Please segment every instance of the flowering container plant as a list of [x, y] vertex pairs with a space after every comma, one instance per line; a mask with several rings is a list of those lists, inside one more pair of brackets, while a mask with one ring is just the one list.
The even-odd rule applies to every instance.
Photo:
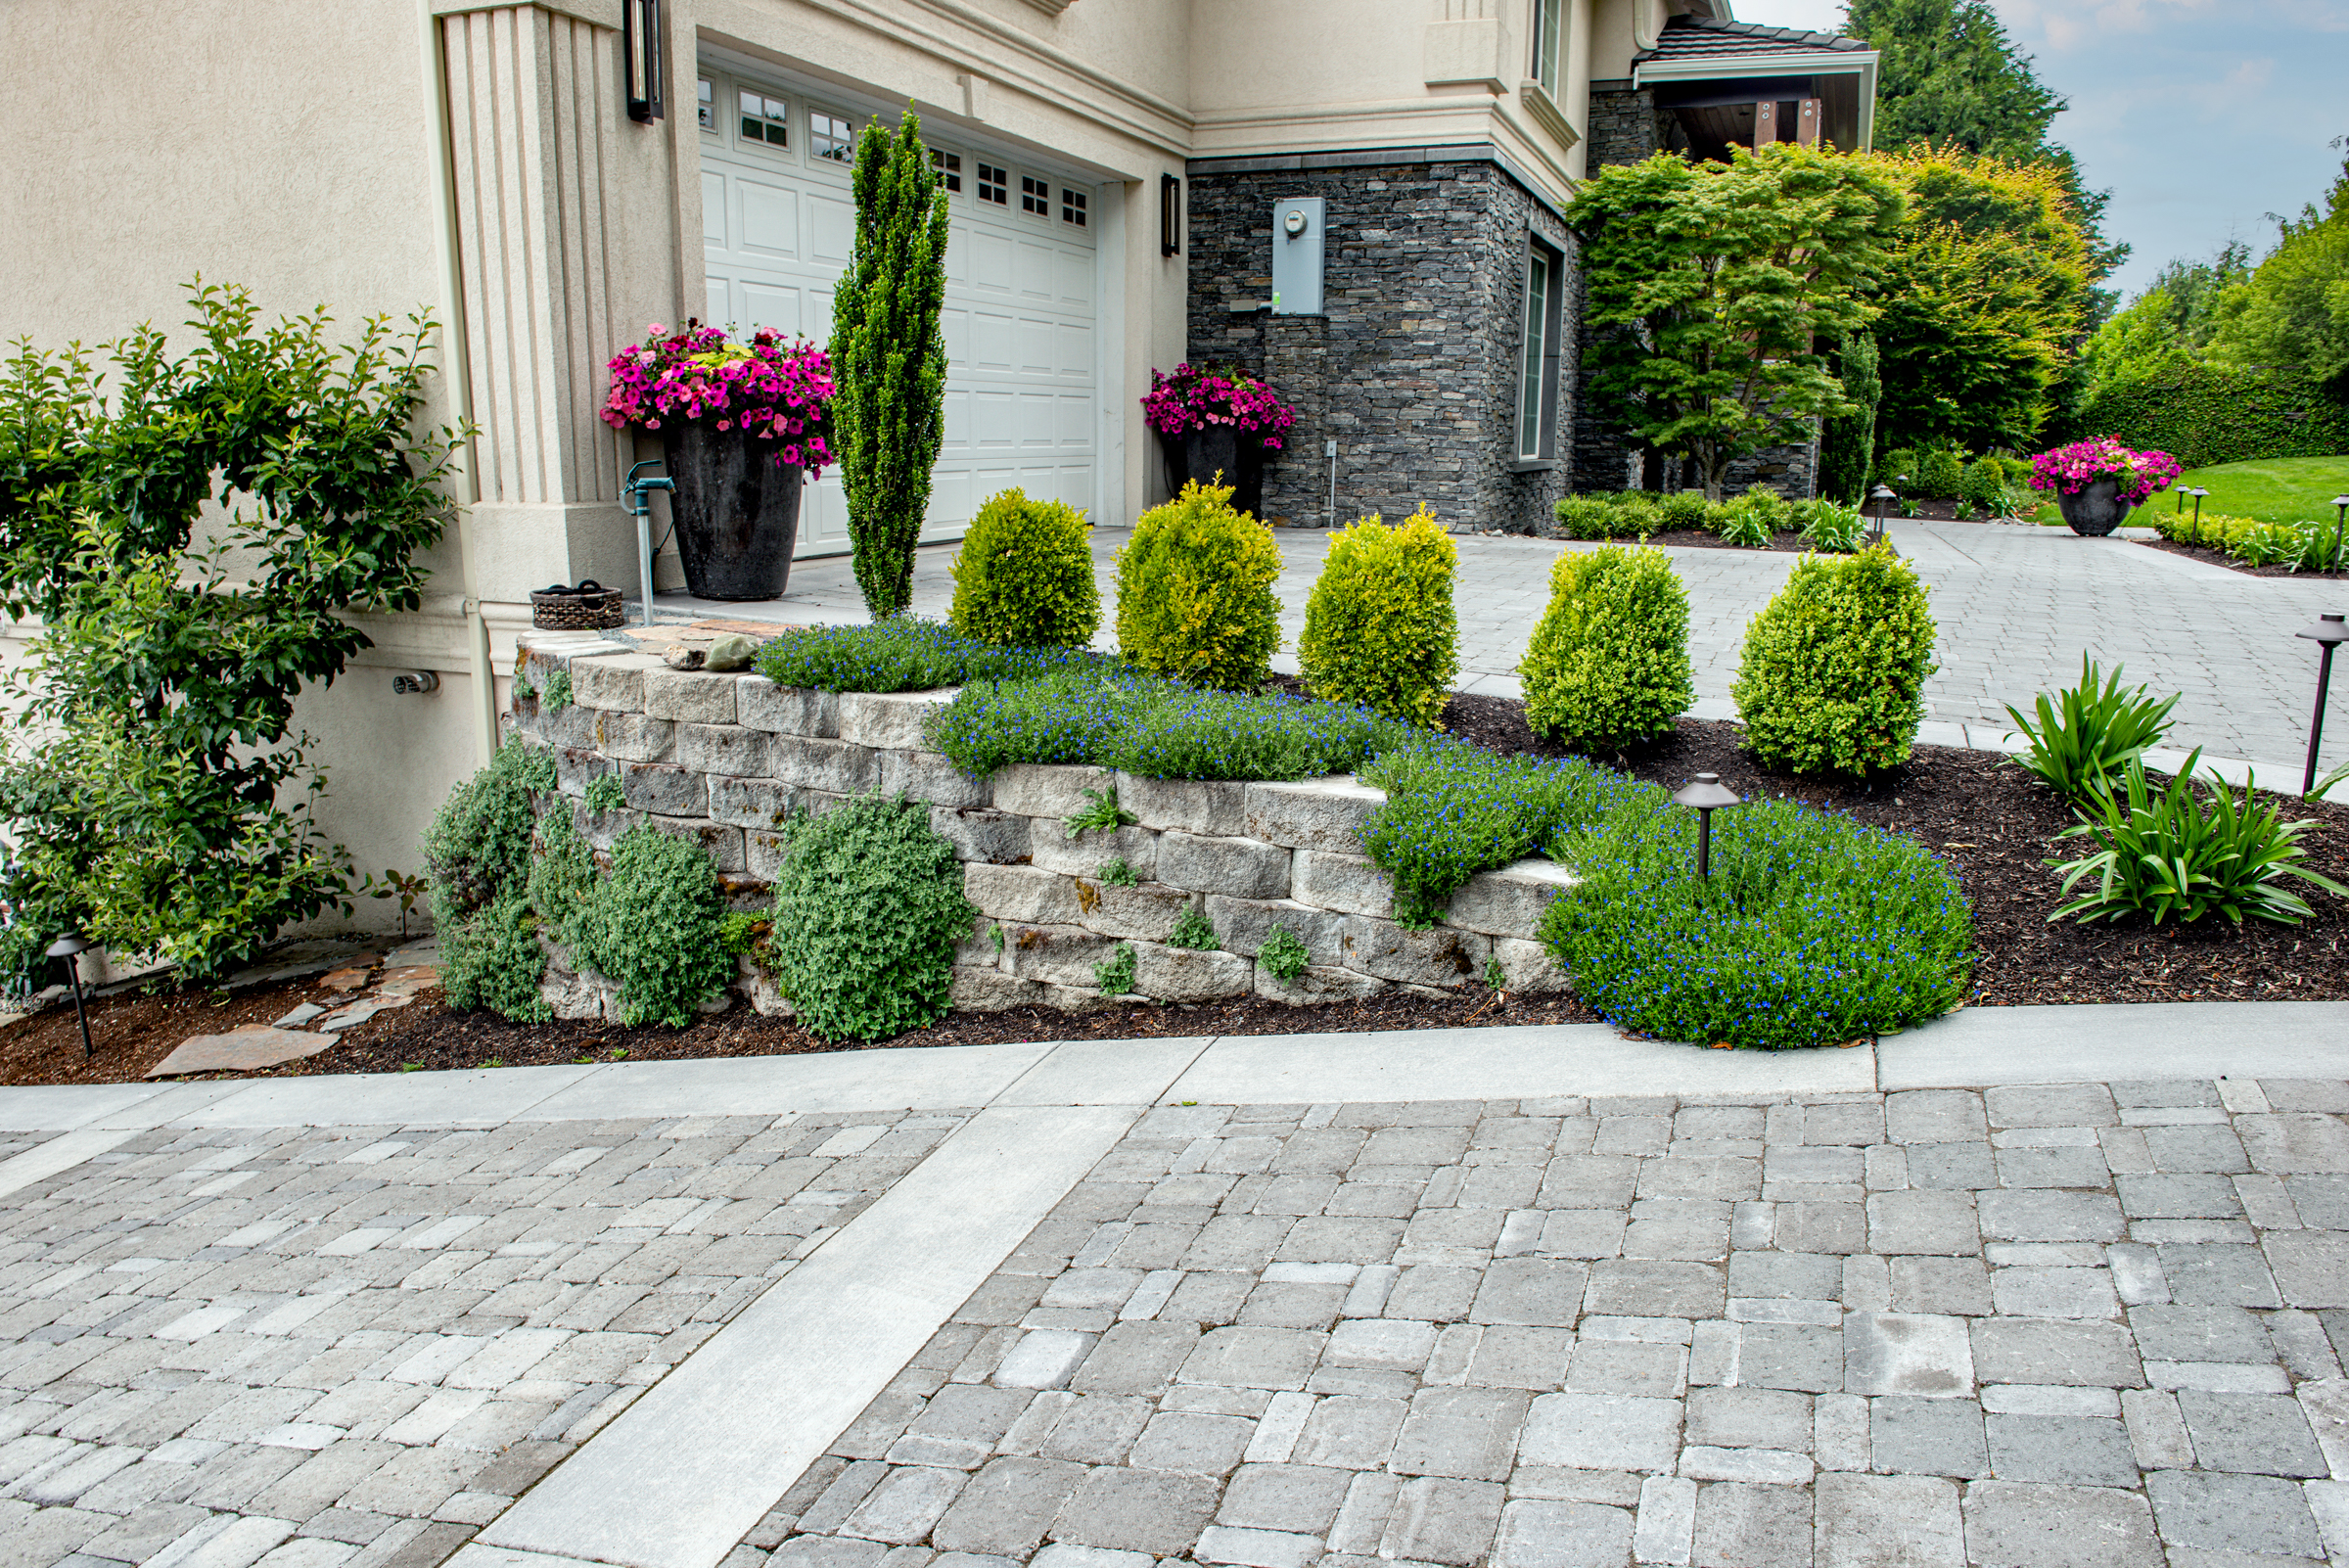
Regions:
[[1147, 425], [1160, 436], [1167, 459], [1170, 486], [1178, 491], [1186, 482], [1231, 484], [1235, 510], [1261, 516], [1264, 453], [1283, 447], [1281, 436], [1294, 422], [1294, 411], [1264, 383], [1231, 366], [1194, 366], [1185, 362], [1170, 374], [1153, 369], [1151, 391], [1141, 399]]
[[2157, 450], [2134, 451], [2110, 436], [2069, 443], [2035, 456], [2029, 483], [2034, 489], [2058, 491], [2056, 498], [2064, 519], [2076, 533], [2088, 536], [2107, 535], [2153, 491], [2167, 487], [2183, 471], [2171, 454]]
[[660, 433], [672, 490], [672, 517], [689, 591], [699, 597], [733, 600], [772, 599], [787, 588], [804, 475], [819, 473], [833, 457], [827, 442], [829, 403], [835, 390], [829, 361], [822, 348], [761, 327], [745, 344], [723, 330], [690, 321], [676, 332], [653, 323], [643, 344], [629, 346], [610, 360], [611, 388], [602, 416], [612, 427]]

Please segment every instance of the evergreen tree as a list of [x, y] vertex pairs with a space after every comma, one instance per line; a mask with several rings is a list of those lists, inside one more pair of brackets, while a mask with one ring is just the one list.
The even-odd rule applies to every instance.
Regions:
[[1819, 484], [1819, 494], [1848, 503], [1863, 498], [1874, 452], [1877, 409], [1882, 393], [1878, 348], [1873, 334], [1863, 332], [1847, 337], [1836, 359], [1836, 375], [1856, 411], [1823, 421]]
[[933, 470], [943, 439], [945, 352], [942, 322], [949, 209], [919, 133], [919, 119], [909, 109], [896, 133], [877, 122], [867, 125], [856, 149], [853, 185], [856, 218], [851, 259], [835, 293], [831, 353], [837, 389], [831, 411], [849, 516], [854, 576], [869, 612], [877, 619], [902, 612], [909, 601], [913, 554], [930, 497]]

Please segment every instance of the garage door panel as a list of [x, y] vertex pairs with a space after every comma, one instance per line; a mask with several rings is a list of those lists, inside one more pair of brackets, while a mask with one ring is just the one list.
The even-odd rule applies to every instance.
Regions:
[[1050, 300], [1056, 298], [1055, 266], [1056, 258], [1054, 249], [1049, 246], [1026, 240], [1019, 242], [1016, 276], [1017, 292], [1022, 299]]
[[1013, 371], [1018, 350], [1019, 324], [1016, 318], [1001, 312], [982, 310], [972, 313], [969, 363], [977, 370], [1008, 372]]
[[1047, 392], [1022, 392], [1017, 395], [1017, 416], [1019, 423], [1019, 441], [1022, 448], [1049, 450], [1057, 446], [1056, 397]]
[[973, 235], [971, 288], [983, 295], [1008, 296], [1013, 292], [1016, 254], [1013, 242], [1009, 237], [981, 231]]
[[967, 287], [970, 282], [969, 271], [973, 238], [968, 224], [957, 220], [950, 222], [945, 263], [946, 278], [949, 288]]
[[793, 189], [740, 176], [735, 183], [741, 213], [741, 228], [738, 249], [750, 255], [784, 260], [800, 259], [800, 200]]
[[736, 324], [746, 329], [765, 327], [793, 337], [806, 335], [808, 330], [804, 313], [804, 294], [800, 288], [746, 281], [739, 285], [743, 308]]
[[963, 456], [972, 448], [970, 391], [955, 388], [950, 384], [944, 392], [942, 445], [942, 456]]
[[1019, 412], [1017, 394], [1001, 391], [979, 391], [972, 395], [972, 448], [980, 452], [1007, 451], [1017, 442], [1019, 432]]
[[960, 525], [972, 518], [984, 497], [974, 493], [974, 474], [969, 468], [941, 469], [934, 474], [932, 493], [924, 521], [931, 526]]
[[958, 365], [968, 362], [970, 356], [971, 335], [971, 311], [950, 305], [942, 310], [942, 332], [949, 364]]
[[1056, 372], [1061, 378], [1082, 381], [1089, 387], [1093, 379], [1095, 363], [1094, 333], [1089, 325], [1064, 321], [1056, 324]]
[[1018, 342], [1019, 355], [1017, 370], [1024, 377], [1051, 378], [1055, 373], [1058, 358], [1057, 346], [1057, 323], [1047, 318], [1022, 317], [1019, 323]]
[[1056, 471], [1056, 498], [1079, 510], [1090, 509], [1095, 495], [1094, 466], [1088, 463], [1064, 465]]
[[1082, 308], [1089, 313], [1093, 301], [1094, 284], [1094, 258], [1091, 253], [1060, 247], [1055, 254], [1055, 284], [1059, 300], [1064, 304]]
[[701, 177], [701, 184], [705, 246], [721, 249], [727, 248], [727, 183], [724, 175], [705, 169]]
[[852, 204], [850, 200], [820, 192], [812, 192], [806, 198], [809, 220], [808, 261], [829, 267], [835, 272], [845, 268], [850, 261], [853, 241], [854, 219]]
[[1092, 397], [1088, 394], [1062, 394], [1055, 399], [1057, 414], [1055, 433], [1059, 445], [1071, 449], [1083, 449], [1091, 446]]

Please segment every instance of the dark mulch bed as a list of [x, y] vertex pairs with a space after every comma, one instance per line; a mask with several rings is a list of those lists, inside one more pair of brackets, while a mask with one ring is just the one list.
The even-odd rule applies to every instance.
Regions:
[[2142, 546], [2215, 565], [2241, 575], [2265, 577], [2293, 577], [2305, 580], [2338, 582], [2342, 577], [2336, 573], [2295, 572], [2281, 565], [2251, 566], [2221, 551], [2204, 546], [2161, 539], [2136, 541]]

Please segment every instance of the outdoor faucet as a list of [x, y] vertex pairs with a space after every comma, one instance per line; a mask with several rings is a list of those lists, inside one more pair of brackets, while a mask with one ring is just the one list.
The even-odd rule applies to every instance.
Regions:
[[654, 625], [653, 597], [653, 554], [649, 531], [649, 493], [656, 489], [674, 493], [674, 480], [667, 476], [638, 478], [644, 469], [663, 466], [661, 460], [648, 460], [631, 466], [623, 485], [623, 501], [635, 520], [640, 569], [640, 589], [643, 626]]

